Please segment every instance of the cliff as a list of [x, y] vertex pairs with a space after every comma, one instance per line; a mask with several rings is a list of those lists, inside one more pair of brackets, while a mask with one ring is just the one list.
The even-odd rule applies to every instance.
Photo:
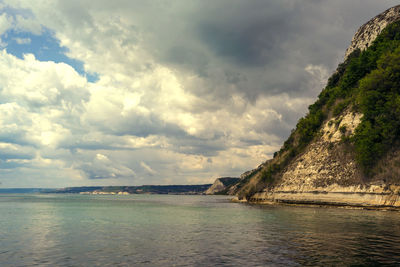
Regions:
[[345, 54], [345, 60], [332, 76], [314, 104], [310, 106], [308, 114], [299, 121], [291, 135], [274, 158], [264, 163], [254, 170], [243, 174], [231, 193], [236, 195], [238, 200], [244, 200], [261, 203], [281, 202], [286, 203], [340, 205], [345, 206], [400, 207], [400, 61], [400, 6], [396, 6], [377, 16], [365, 24], [358, 30]]
[[389, 9], [375, 17], [360, 27], [352, 39], [351, 44], [346, 51], [345, 55], [345, 59], [354, 51], [358, 49], [364, 50], [368, 48], [377, 37], [386, 27], [388, 25], [400, 19], [400, 5], [398, 5]]
[[210, 195], [219, 194], [223, 194], [227, 193], [227, 192], [231, 186], [236, 184], [240, 179], [238, 178], [225, 177], [221, 178], [217, 178], [213, 184], [205, 191], [205, 194]]

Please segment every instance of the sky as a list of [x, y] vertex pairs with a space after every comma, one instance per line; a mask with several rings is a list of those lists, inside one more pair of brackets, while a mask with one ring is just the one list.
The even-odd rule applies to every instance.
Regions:
[[0, 187], [58, 187], [92, 185], [193, 184], [212, 183], [215, 178], [227, 176], [236, 177], [269, 159], [279, 149], [309, 105], [313, 103], [338, 64], [343, 61], [344, 53], [358, 27], [379, 13], [399, 3], [395, 1], [357, 0], [190, 0], [95, 0], [0, 0]]

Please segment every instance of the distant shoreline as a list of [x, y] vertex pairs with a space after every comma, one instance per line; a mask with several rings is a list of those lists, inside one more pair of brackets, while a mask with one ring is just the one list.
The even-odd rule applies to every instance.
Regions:
[[205, 194], [205, 191], [210, 188], [211, 184], [203, 184], [201, 185], [153, 185], [131, 186], [87, 186], [77, 187], [55, 188], [0, 188], [0, 193], [37, 193], [48, 194], [52, 193], [59, 194], [82, 194], [105, 195], [119, 195], [142, 194], [165, 194], [188, 195], [198, 195]]

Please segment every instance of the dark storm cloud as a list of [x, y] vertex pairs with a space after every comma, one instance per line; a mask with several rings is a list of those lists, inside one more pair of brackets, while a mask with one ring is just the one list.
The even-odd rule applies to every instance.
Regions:
[[[397, 1], [343, 1], [313, 1], [309, 0], [267, 1], [228, 1], [198, 3], [194, 8], [185, 2], [180, 2], [181, 10], [180, 16], [186, 18], [187, 27], [193, 31], [178, 32], [175, 22], [179, 25], [180, 19], [172, 20], [172, 24], [168, 24], [170, 40], [167, 35], [163, 41], [151, 44], [157, 46], [160, 58], [177, 67], [182, 66], [182, 71], [191, 71], [202, 77], [206, 77], [206, 83], [212, 90], [194, 87], [186, 89], [198, 94], [211, 93], [219, 99], [224, 95], [242, 91], [250, 99], [255, 99], [260, 95], [276, 94], [280, 92], [286, 92], [297, 95], [316, 96], [318, 92], [307, 87], [309, 77], [304, 69], [307, 64], [324, 65], [331, 73], [343, 58], [345, 50], [357, 28], [373, 16], [395, 4]], [[221, 86], [214, 90], [216, 82], [227, 85], [233, 83], [229, 77], [216, 74], [217, 69], [227, 73], [239, 73], [246, 79], [234, 82], [235, 87]]]
[[[219, 57], [225, 57], [232, 60], [238, 65], [259, 66], [265, 65], [277, 58], [283, 51], [281, 44], [290, 34], [289, 30], [293, 31], [297, 26], [292, 23], [296, 20], [293, 14], [293, 7], [271, 3], [264, 5], [253, 1], [245, 4], [241, 3], [226, 15], [223, 9], [216, 9], [210, 20], [199, 23], [198, 28], [198, 33], [205, 44]], [[279, 53], [270, 53], [273, 51], [279, 51]]]
[[386, 8], [394, 5], [397, 1], [386, 1], [378, 3], [374, 1], [346, 1], [342, 0], [336, 1], [285, 0], [281, 1], [219, 1], [210, 9], [210, 3], [200, 8], [205, 12], [198, 12], [197, 22], [195, 34], [199, 35], [201, 40], [213, 51], [215, 56], [231, 58], [239, 65], [268, 65], [285, 58], [289, 57], [293, 59], [297, 56], [313, 64], [329, 60], [335, 60], [337, 50], [346, 48], [356, 29], [363, 23]]

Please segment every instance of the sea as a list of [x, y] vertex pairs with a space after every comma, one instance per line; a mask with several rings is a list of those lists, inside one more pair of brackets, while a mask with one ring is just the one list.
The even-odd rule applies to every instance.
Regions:
[[400, 212], [391, 211], [359, 210], [328, 207], [311, 207], [276, 205], [268, 206], [232, 203], [228, 196], [150, 195], [90, 195], [68, 194], [0, 194], [0, 266], [220, 266], [400, 266]]

